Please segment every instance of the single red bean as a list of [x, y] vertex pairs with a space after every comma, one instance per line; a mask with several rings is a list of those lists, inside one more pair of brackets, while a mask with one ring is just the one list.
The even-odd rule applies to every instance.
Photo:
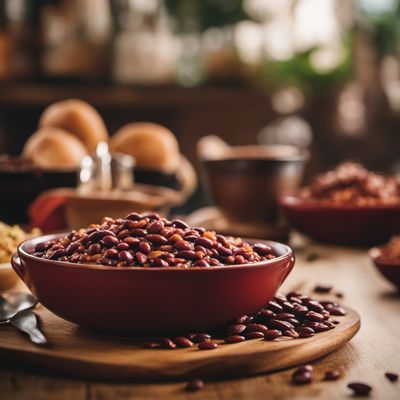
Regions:
[[210, 240], [206, 238], [202, 237], [197, 237], [195, 241], [195, 245], [198, 245], [203, 247], [207, 249], [211, 249], [213, 242]]
[[330, 329], [328, 326], [323, 323], [311, 321], [307, 321], [302, 324], [302, 326], [309, 327], [313, 329], [317, 333], [326, 331]]
[[282, 306], [277, 303], [278, 302], [270, 301], [267, 306], [267, 310], [268, 309], [276, 313], [279, 313], [283, 311], [283, 310]]
[[301, 338], [307, 338], [311, 337], [315, 335], [315, 331], [310, 327], [301, 327], [297, 328], [297, 330], [298, 333]]
[[133, 257], [131, 253], [128, 251], [124, 250], [120, 252], [119, 251], [118, 257], [120, 260], [126, 262], [127, 265], [130, 265], [133, 261]]
[[274, 319], [271, 320], [266, 323], [269, 329], [286, 330], [293, 329], [294, 327], [293, 325], [286, 321], [282, 321]]
[[182, 251], [187, 250], [191, 250], [193, 249], [193, 245], [189, 242], [185, 240], [180, 240], [176, 242], [175, 241], [174, 247], [178, 250]]
[[136, 221], [141, 219], [142, 218], [141, 215], [135, 212], [131, 213], [126, 217], [126, 219]]
[[44, 252], [48, 250], [52, 245], [53, 244], [49, 241], [46, 241], [38, 243], [35, 246], [35, 251], [38, 252]]
[[327, 309], [330, 313], [331, 315], [338, 316], [345, 316], [346, 314], [346, 313], [345, 309], [341, 307], [329, 306], [328, 305]]
[[211, 337], [209, 334], [203, 333], [197, 333], [192, 337], [192, 341], [195, 343], [199, 343], [201, 342], [208, 341], [212, 338]]
[[266, 244], [258, 243], [253, 246], [254, 251], [258, 253], [259, 255], [264, 256], [272, 253], [272, 248]]
[[219, 255], [223, 257], [225, 257], [232, 256], [233, 254], [231, 250], [225, 247], [220, 247], [218, 250]]
[[148, 233], [151, 234], [159, 234], [164, 227], [163, 221], [158, 220], [148, 224], [147, 229]]
[[336, 380], [340, 378], [340, 374], [339, 371], [335, 370], [327, 370], [324, 375], [324, 379], [330, 381]]
[[142, 265], [146, 263], [148, 260], [147, 254], [146, 256], [145, 254], [140, 252], [136, 252], [135, 257], [138, 263]]
[[302, 372], [307, 371], [312, 373], [314, 369], [312, 365], [308, 364], [304, 364], [306, 365], [302, 365], [297, 368], [294, 373], [298, 373]]
[[56, 260], [64, 256], [65, 256], [66, 253], [64, 249], [59, 249], [55, 251], [54, 252], [51, 256], [50, 259], [52, 260]]
[[275, 319], [282, 320], [286, 320], [294, 318], [295, 316], [294, 314], [286, 313], [278, 313], [280, 314], [276, 314]]
[[204, 387], [204, 382], [200, 379], [192, 379], [186, 383], [186, 390], [189, 391], [198, 391], [203, 389]]
[[282, 336], [282, 332], [278, 330], [272, 329], [271, 329], [264, 332], [264, 339], [270, 341], [274, 340]]
[[188, 229], [189, 227], [189, 225], [183, 221], [178, 219], [176, 219], [171, 222], [172, 225], [178, 228], [184, 229]]
[[104, 253], [104, 257], [109, 258], [111, 259], [119, 257], [118, 256], [118, 251], [115, 249], [112, 248], [107, 250]]
[[367, 384], [360, 382], [352, 382], [354, 383], [349, 383], [347, 386], [353, 391], [355, 395], [360, 396], [368, 396], [372, 389], [372, 387]]
[[324, 319], [325, 319], [323, 315], [314, 311], [310, 311], [306, 313], [304, 317], [306, 320], [320, 322], [324, 321]]
[[174, 339], [175, 344], [179, 347], [182, 348], [186, 348], [191, 347], [193, 346], [193, 342], [187, 338], [185, 337], [178, 337]]
[[234, 321], [235, 326], [236, 325], [241, 325], [247, 320], [248, 316], [247, 315], [243, 315], [239, 317]]
[[[101, 245], [97, 243], [94, 243], [89, 246], [87, 251], [89, 255], [93, 255], [101, 253], [102, 247], [101, 249]], [[67, 254], [71, 254], [74, 252], [70, 253], [69, 252], [67, 247]]]
[[169, 267], [169, 263], [159, 257], [158, 257], [151, 260], [151, 265], [155, 267], [161, 267], [166, 268], [164, 267]]
[[122, 242], [120, 243], [116, 246], [117, 250], [121, 251], [125, 250], [129, 250], [130, 249], [130, 245], [128, 243]]
[[390, 372], [386, 372], [385, 374], [386, 378], [392, 382], [396, 382], [398, 379], [398, 374]]
[[265, 325], [253, 323], [246, 325], [246, 332], [264, 332], [268, 330], [268, 329]]
[[[238, 324], [234, 325], [228, 326], [227, 330], [228, 334], [232, 335], [236, 335], [241, 333], [245, 331], [246, 329], [246, 325], [242, 324]], [[247, 319], [247, 316], [246, 317]]]
[[160, 345], [162, 348], [169, 349], [176, 349], [177, 347], [177, 346], [171, 339], [167, 338], [162, 338], [160, 341]]
[[117, 236], [120, 240], [124, 238], [129, 236], [130, 235], [130, 231], [128, 229], [124, 229], [120, 231], [117, 235]]
[[188, 260], [192, 260], [197, 258], [197, 256], [195, 252], [190, 250], [183, 250], [181, 251], [180, 251], [175, 255], [179, 258], [183, 258]]
[[318, 301], [312, 300], [306, 300], [305, 304], [309, 310], [314, 311], [320, 313], [322, 312], [324, 308]]
[[132, 229], [130, 232], [131, 235], [135, 237], [145, 237], [147, 233], [144, 229], [138, 228], [136, 229]]
[[209, 350], [216, 349], [218, 346], [218, 344], [214, 342], [208, 341], [203, 341], [198, 344], [198, 348], [201, 350]]
[[225, 338], [224, 339], [225, 343], [230, 344], [237, 343], [245, 341], [245, 337], [240, 335], [232, 335]]
[[123, 243], [125, 243], [129, 245], [132, 248], [136, 247], [140, 242], [140, 239], [132, 237], [127, 237], [123, 239]]
[[293, 338], [298, 338], [299, 336], [299, 334], [296, 330], [292, 329], [288, 329], [290, 330], [285, 330], [282, 332], [283, 336], [285, 336]]
[[150, 244], [147, 242], [140, 242], [139, 246], [139, 251], [145, 254], [146, 254], [150, 253], [152, 249]]
[[310, 384], [311, 383], [313, 378], [312, 374], [313, 373], [308, 371], [305, 371], [301, 372], [295, 372], [292, 376], [292, 380], [293, 384], [298, 385]]
[[258, 331], [253, 331], [251, 332], [245, 333], [245, 337], [247, 341], [248, 340], [259, 339], [264, 338], [264, 332]]
[[149, 234], [144, 237], [150, 242], [157, 245], [163, 245], [168, 244], [168, 239], [163, 236], [159, 234]]
[[109, 235], [108, 235], [104, 237], [103, 238], [102, 240], [105, 246], [110, 247], [117, 245], [119, 243], [119, 239], [117, 237]]
[[194, 266], [203, 267], [208, 267], [210, 266], [208, 262], [204, 260], [199, 260], [195, 262]]
[[329, 284], [319, 284], [314, 287], [314, 292], [319, 293], [328, 293], [332, 290], [333, 286]]

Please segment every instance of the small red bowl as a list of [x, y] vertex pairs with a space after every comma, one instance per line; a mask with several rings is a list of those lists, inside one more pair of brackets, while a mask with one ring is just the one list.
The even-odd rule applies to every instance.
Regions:
[[389, 259], [382, 256], [382, 251], [381, 247], [374, 247], [369, 250], [369, 255], [373, 262], [376, 267], [383, 276], [392, 283], [400, 290], [400, 260]]
[[194, 331], [204, 331], [226, 323], [243, 314], [253, 314], [262, 308], [275, 294], [277, 290], [293, 268], [295, 258], [291, 249], [286, 245], [274, 242], [263, 242], [272, 247], [277, 258], [251, 264], [217, 267], [180, 269], [174, 268], [119, 268], [85, 264], [76, 264], [42, 259], [29, 254], [36, 243], [64, 236], [68, 233], [60, 233], [31, 239], [22, 243], [12, 259], [13, 268], [43, 305], [59, 316], [88, 329], [113, 335], [134, 336], [156, 336]]
[[355, 246], [371, 246], [383, 243], [389, 240], [393, 235], [400, 234], [400, 205], [361, 206], [328, 204], [313, 200], [303, 199], [296, 194], [285, 194], [280, 199], [280, 204], [289, 222], [292, 227], [318, 241], [333, 244]]

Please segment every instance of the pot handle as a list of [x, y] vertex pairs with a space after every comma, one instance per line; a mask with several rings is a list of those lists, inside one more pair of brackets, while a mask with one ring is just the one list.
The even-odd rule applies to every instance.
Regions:
[[26, 271], [25, 267], [21, 264], [21, 260], [17, 252], [12, 256], [11, 260], [11, 264], [14, 270], [20, 278], [24, 281], [24, 278]]

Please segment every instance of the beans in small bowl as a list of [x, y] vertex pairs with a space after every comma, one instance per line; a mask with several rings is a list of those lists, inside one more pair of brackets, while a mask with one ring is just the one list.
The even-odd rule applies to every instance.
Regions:
[[163, 219], [156, 214], [141, 215], [133, 213], [124, 218], [114, 220], [106, 217], [102, 223], [76, 232], [62, 233], [44, 236], [27, 241], [20, 245], [12, 261], [14, 269], [43, 304], [50, 310], [64, 318], [90, 329], [110, 334], [134, 336], [158, 336], [190, 331], [204, 331], [228, 322], [243, 314], [253, 314], [263, 307], [274, 295], [294, 266], [294, 254], [288, 246], [280, 243], [268, 241], [257, 242], [227, 237], [196, 227], [189, 227], [184, 221]]

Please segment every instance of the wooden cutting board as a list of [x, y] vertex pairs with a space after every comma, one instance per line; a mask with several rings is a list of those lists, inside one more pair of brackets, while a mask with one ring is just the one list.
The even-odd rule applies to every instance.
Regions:
[[221, 344], [216, 350], [199, 350], [196, 346], [192, 348], [171, 350], [161, 349], [145, 349], [132, 339], [119, 339], [89, 334], [75, 325], [56, 316], [41, 306], [36, 312], [41, 321], [41, 327], [49, 341], [49, 346], [42, 347], [31, 344], [25, 336], [10, 326], [0, 326], [0, 358], [16, 361], [22, 364], [43, 367], [50, 370], [84, 378], [108, 380], [164, 380], [188, 377], [222, 377], [248, 375], [273, 371], [312, 361], [333, 351], [342, 346], [356, 334], [360, 326], [360, 317], [355, 311], [348, 309], [347, 316], [338, 318], [341, 322], [335, 329], [315, 335], [313, 338], [295, 340], [287, 338], [277, 341], [251, 340], [236, 344]]

